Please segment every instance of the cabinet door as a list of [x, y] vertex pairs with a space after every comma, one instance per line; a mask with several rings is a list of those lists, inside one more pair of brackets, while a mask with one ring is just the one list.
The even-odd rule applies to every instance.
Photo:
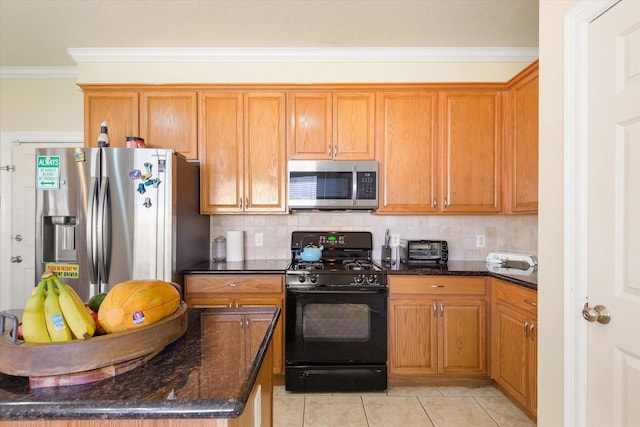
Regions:
[[137, 91], [87, 91], [84, 95], [84, 132], [85, 146], [96, 147], [101, 128], [101, 123], [106, 120], [108, 124], [108, 132], [111, 147], [126, 147], [126, 136], [139, 136], [138, 117], [138, 105], [139, 97]]
[[440, 339], [438, 349], [439, 373], [446, 374], [470, 374], [487, 375], [487, 327], [486, 323], [487, 309], [485, 300], [451, 299], [439, 300], [439, 322], [438, 335]]
[[244, 175], [243, 94], [236, 92], [200, 92], [200, 104], [199, 137], [201, 142], [200, 147], [200, 165], [201, 213], [205, 214], [242, 212], [244, 201]]
[[508, 164], [510, 189], [509, 198], [510, 212], [537, 212], [538, 208], [538, 80], [537, 64], [534, 71], [523, 79], [513, 85], [510, 95], [511, 125], [507, 160]]
[[492, 361], [493, 377], [510, 395], [524, 406], [527, 406], [530, 377], [530, 364], [528, 357], [530, 343], [526, 334], [527, 317], [498, 303], [494, 308], [495, 310], [493, 326], [493, 356]]
[[[247, 360], [247, 352], [246, 339], [237, 339], [239, 335], [245, 336], [244, 328], [245, 324], [245, 315], [228, 313], [224, 314], [210, 314], [201, 317], [202, 324], [201, 351], [202, 356], [201, 373], [201, 387], [204, 395], [208, 395], [225, 387], [231, 387], [235, 389], [241, 385], [248, 367], [246, 363], [243, 369], [239, 368], [237, 372], [228, 372], [223, 383], [218, 377], [208, 375], [216, 371], [210, 367], [215, 364], [224, 362], [217, 359], [221, 354], [227, 357], [243, 360]], [[230, 363], [232, 367], [238, 363]], [[225, 351], [220, 351], [223, 346]]]
[[315, 159], [325, 160], [333, 158], [332, 132], [332, 92], [289, 92], [287, 96], [288, 126], [288, 159]]
[[333, 158], [341, 160], [374, 160], [374, 131], [375, 98], [373, 92], [336, 92], [333, 96]]
[[145, 139], [146, 146], [156, 148], [170, 148], [182, 154], [189, 160], [198, 160], [197, 109], [197, 92], [143, 91], [140, 95], [140, 136]]
[[[277, 307], [281, 308], [281, 318], [279, 319], [275, 329], [272, 341], [273, 355], [273, 374], [284, 374], [284, 354], [283, 331], [284, 305], [282, 297], [269, 297], [257, 295], [258, 296], [244, 296], [240, 299], [236, 299], [235, 304], [238, 307], [258, 307], [262, 306]], [[256, 318], [251, 322], [262, 322], [265, 328], [270, 324], [272, 317], [264, 315], [260, 318]], [[261, 342], [251, 344], [252, 352], [254, 348], [256, 352]], [[261, 338], [264, 336], [264, 329], [255, 333]]]
[[442, 180], [444, 212], [498, 212], [501, 206], [500, 165], [502, 131], [502, 94], [498, 92], [452, 92], [442, 93], [441, 108], [441, 135], [443, 163], [443, 180]]
[[429, 92], [382, 92], [377, 94], [376, 107], [377, 111], [376, 116], [377, 137], [376, 156], [379, 162], [380, 176], [380, 204], [378, 212], [385, 213], [427, 213], [436, 212], [438, 208], [436, 201], [437, 183], [436, 178], [438, 174], [436, 142], [436, 116], [437, 94]]
[[414, 299], [389, 299], [389, 375], [420, 375], [437, 373], [437, 324], [436, 301], [424, 298]]
[[286, 152], [285, 129], [285, 96], [284, 92], [245, 93], [244, 106], [244, 132], [245, 138], [244, 147], [244, 193], [245, 197], [244, 208], [245, 212], [286, 212]]

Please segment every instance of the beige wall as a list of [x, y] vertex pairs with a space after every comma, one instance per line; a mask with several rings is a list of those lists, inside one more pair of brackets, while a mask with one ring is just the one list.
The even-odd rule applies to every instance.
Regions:
[[299, 63], [223, 63], [219, 62], [199, 63], [134, 63], [81, 63], [78, 67], [78, 83], [340, 83], [363, 82], [505, 82], [527, 66], [530, 62], [419, 62], [375, 63], [369, 62], [347, 63]]
[[563, 353], [564, 340], [563, 261], [563, 169], [563, 105], [564, 101], [563, 32], [563, 17], [578, 1], [541, 0], [540, 5], [540, 74], [539, 149], [540, 165], [539, 192], [540, 196], [538, 221], [539, 233], [539, 286], [538, 327], [540, 331], [538, 341], [538, 426], [562, 426], [564, 422], [564, 380]]
[[83, 131], [83, 96], [74, 79], [6, 79], [0, 79], [0, 132], [34, 132], [39, 131], [66, 132]]

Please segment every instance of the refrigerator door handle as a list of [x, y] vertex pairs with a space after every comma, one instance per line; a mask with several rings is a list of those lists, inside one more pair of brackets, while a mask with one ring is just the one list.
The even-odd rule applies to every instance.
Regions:
[[98, 178], [91, 178], [90, 190], [88, 199], [87, 238], [87, 252], [89, 257], [90, 277], [91, 284], [92, 283], [98, 284], [98, 270], [97, 237], [97, 222], [98, 196]]
[[[108, 177], [101, 180], [99, 206], [98, 215], [98, 224], [99, 228], [98, 237], [98, 255], [101, 284], [108, 284], [108, 275], [110, 267], [111, 249], [111, 207], [109, 181]], [[106, 292], [101, 289], [100, 292]]]

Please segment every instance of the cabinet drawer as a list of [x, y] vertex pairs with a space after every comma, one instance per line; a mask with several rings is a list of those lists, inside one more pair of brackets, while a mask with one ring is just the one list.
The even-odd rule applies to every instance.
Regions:
[[389, 276], [389, 282], [390, 294], [453, 295], [486, 295], [486, 279], [483, 277], [467, 277], [427, 276]]
[[283, 293], [283, 277], [275, 275], [205, 275], [186, 275], [185, 292], [187, 296], [193, 296], [197, 294], [236, 294]]
[[493, 294], [496, 302], [502, 302], [531, 314], [537, 317], [537, 292], [515, 285], [507, 283], [502, 281], [494, 280]]

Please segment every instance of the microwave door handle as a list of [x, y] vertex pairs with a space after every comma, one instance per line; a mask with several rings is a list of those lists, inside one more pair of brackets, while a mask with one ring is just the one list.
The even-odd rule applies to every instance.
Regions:
[[352, 206], [356, 206], [357, 196], [357, 184], [358, 186], [357, 177], [357, 168], [355, 164], [352, 167]]

